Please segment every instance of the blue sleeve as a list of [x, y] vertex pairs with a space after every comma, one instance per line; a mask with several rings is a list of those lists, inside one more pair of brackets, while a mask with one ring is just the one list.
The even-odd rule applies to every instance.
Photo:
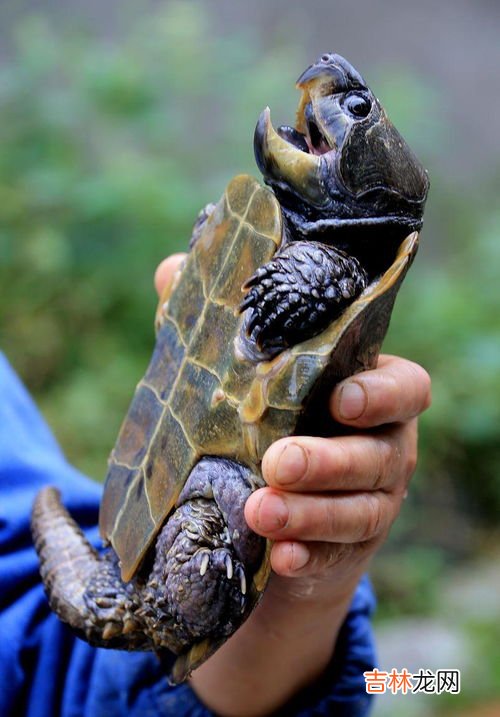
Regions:
[[[0, 716], [5, 717], [111, 717], [115, 716], [142, 717], [168, 715], [198, 717], [211, 715], [188, 685], [169, 687], [155, 655], [148, 653], [132, 653], [94, 648], [77, 638], [50, 612], [39, 577], [37, 559], [30, 537], [30, 510], [36, 492], [45, 484], [55, 485], [61, 490], [63, 501], [94, 544], [98, 544], [97, 518], [101, 487], [83, 476], [69, 465], [30, 398], [2, 355], [0, 353]], [[368, 580], [360, 583], [340, 636], [334, 659], [321, 682], [304, 692], [287, 708], [286, 715], [331, 715], [359, 717], [368, 713], [369, 704], [362, 673], [375, 665], [370, 620], [374, 600]]]

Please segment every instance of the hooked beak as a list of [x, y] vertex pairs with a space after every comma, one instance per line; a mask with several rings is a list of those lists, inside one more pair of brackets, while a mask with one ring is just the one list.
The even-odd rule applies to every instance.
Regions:
[[322, 101], [324, 97], [343, 90], [352, 85], [357, 86], [364, 81], [344, 59], [337, 55], [324, 55], [318, 62], [308, 68], [297, 81], [297, 87], [302, 93], [297, 111], [296, 128], [284, 126], [275, 130], [271, 122], [269, 107], [263, 111], [257, 123], [254, 138], [255, 159], [267, 183], [284, 190], [290, 190], [304, 201], [321, 210], [331, 201], [324, 178], [331, 173], [345, 128], [343, 122], [329, 126], [328, 119], [323, 118]]
[[322, 155], [309, 153], [300, 149], [290, 142], [284, 139], [273, 127], [270, 116], [270, 110], [268, 106], [259, 117], [254, 136], [254, 148], [256, 161], [264, 177], [279, 185], [286, 187], [292, 187], [299, 195], [317, 207], [323, 206], [327, 199], [325, 195], [321, 180]]
[[335, 54], [325, 54], [298, 78], [297, 87], [301, 92], [295, 127], [282, 126], [275, 130], [271, 122], [269, 107], [260, 114], [254, 137], [254, 148], [256, 160], [265, 180], [277, 194], [281, 205], [297, 216], [301, 229], [317, 220], [338, 227], [349, 222], [392, 220], [412, 227], [420, 224], [428, 188], [428, 178], [421, 164], [385, 114], [382, 107], [361, 76], [344, 58]]

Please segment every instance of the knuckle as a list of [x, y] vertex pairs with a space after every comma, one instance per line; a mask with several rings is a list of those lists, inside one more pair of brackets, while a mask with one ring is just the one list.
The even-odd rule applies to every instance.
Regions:
[[324, 526], [324, 534], [331, 534], [333, 530], [337, 523], [338, 513], [335, 498], [325, 498], [323, 504], [323, 514], [322, 518]]
[[374, 463], [375, 467], [375, 478], [373, 486], [373, 490], [378, 490], [383, 486], [390, 471], [390, 468], [395, 460], [397, 460], [394, 443], [389, 437], [381, 434], [378, 437], [375, 443], [375, 459]]
[[352, 475], [354, 474], [354, 460], [352, 452], [342, 439], [333, 439], [333, 444], [335, 447], [335, 451], [332, 470], [338, 480], [343, 484], [347, 483]]
[[383, 513], [381, 501], [377, 495], [376, 495], [370, 493], [365, 495], [366, 506], [365, 504], [366, 517], [364, 523], [364, 528], [359, 541], [364, 542], [371, 540], [377, 536], [380, 532], [383, 520]]
[[351, 555], [353, 548], [353, 544], [343, 543], [325, 543], [317, 559], [318, 565], [318, 569], [323, 570], [330, 570], [336, 567]]

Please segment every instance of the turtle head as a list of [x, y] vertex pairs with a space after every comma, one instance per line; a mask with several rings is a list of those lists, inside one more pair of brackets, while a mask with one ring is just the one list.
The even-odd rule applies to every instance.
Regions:
[[298, 78], [297, 87], [302, 91], [295, 127], [283, 126], [275, 130], [271, 122], [269, 107], [262, 112], [255, 131], [254, 144], [256, 160], [266, 182], [275, 192], [289, 220], [302, 236], [330, 230], [382, 224], [399, 226], [406, 232], [420, 228], [429, 184], [426, 172], [410, 148], [388, 118], [379, 102], [358, 72], [339, 54], [325, 54]]

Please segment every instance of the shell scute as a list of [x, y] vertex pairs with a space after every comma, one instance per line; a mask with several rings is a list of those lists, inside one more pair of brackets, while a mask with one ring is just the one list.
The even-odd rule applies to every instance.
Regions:
[[258, 461], [261, 461], [264, 454], [270, 445], [283, 436], [292, 434], [295, 429], [300, 409], [296, 408], [295, 411], [285, 410], [269, 407], [266, 411], [259, 426], [258, 437], [255, 448]]
[[231, 354], [228, 350], [228, 346], [232, 343], [240, 321], [239, 317], [229, 310], [221, 310], [221, 306], [209, 302], [206, 307], [204, 320], [192, 342], [189, 350], [190, 360], [222, 376], [231, 362], [232, 358]]
[[225, 192], [226, 211], [228, 210], [230, 214], [235, 215], [240, 218], [246, 218], [250, 205], [257, 192], [261, 189], [260, 185], [250, 176], [245, 174], [235, 176], [228, 185]]
[[122, 426], [116, 447], [112, 454], [110, 461], [112, 471], [114, 462], [115, 463], [135, 468], [140, 466], [146, 455], [150, 441], [161, 417], [163, 406], [155, 391], [141, 382], [136, 391], [136, 398]]
[[241, 225], [240, 219], [236, 216], [228, 214], [226, 210], [220, 217], [220, 212], [227, 204], [224, 196], [213, 214], [208, 218], [194, 249], [188, 256], [188, 261], [197, 266], [193, 269], [199, 274], [206, 298], [213, 291], [213, 287], [220, 275], [221, 271], [231, 254], [232, 242]]
[[[146, 489], [147, 499], [156, 526], [162, 522], [165, 516], [173, 507], [183, 486], [184, 481], [182, 477], [189, 473], [199, 456], [192, 446], [180, 419], [171, 408], [167, 407], [162, 418], [161, 425], [149, 448], [146, 464], [146, 474], [152, 476], [147, 480]], [[140, 546], [140, 552], [144, 550], [144, 546]]]
[[189, 426], [189, 433], [191, 440], [202, 454], [227, 456], [241, 440], [241, 426], [238, 419], [237, 411], [225, 400], [214, 401], [214, 396], [223, 392], [220, 380], [215, 374], [191, 362], [187, 362], [183, 370], [182, 380], [189, 388], [188, 392], [179, 393], [172, 397], [172, 408], [182, 423]]
[[242, 223], [234, 238], [231, 250], [232, 260], [224, 264], [219, 278], [212, 292], [211, 297], [216, 302], [223, 303], [231, 309], [236, 310], [243, 297], [242, 286], [253, 272], [249, 272], [249, 267], [257, 268], [265, 264], [274, 253], [276, 249], [275, 243], [266, 235], [253, 231], [249, 225]]
[[137, 554], [137, 545], [149, 546], [152, 538], [155, 534], [156, 526], [155, 520], [151, 514], [149, 502], [146, 498], [146, 493], [143, 482], [144, 478], [142, 468], [132, 484], [127, 494], [126, 501], [123, 505], [126, 510], [126, 515], [120, 512], [118, 526], [113, 535], [113, 546], [119, 556], [124, 555], [129, 556], [129, 560], [122, 567], [123, 580], [129, 580], [136, 570], [142, 557]]
[[276, 213], [275, 206], [275, 200], [268, 190], [259, 186], [249, 203], [248, 209], [246, 215], [246, 221], [256, 233], [261, 235], [274, 243], [276, 249], [281, 241], [281, 215]]
[[151, 387], [163, 401], [167, 398], [177, 375], [185, 353], [185, 348], [179, 337], [179, 333], [173, 322], [169, 319], [165, 318], [163, 325], [158, 333], [154, 352], [149, 366], [143, 380], [143, 384]]
[[205, 305], [206, 299], [203, 284], [199, 273], [196, 268], [196, 261], [194, 255], [189, 254], [187, 258], [185, 268], [175, 290], [169, 298], [165, 313], [165, 319], [171, 321], [177, 330], [179, 340], [184, 347], [188, 345], [194, 328]]
[[311, 382], [315, 380], [321, 371], [323, 363], [322, 357], [314, 353], [303, 353], [297, 355], [294, 359], [283, 364], [282, 368], [270, 383], [267, 395], [268, 404], [272, 407], [287, 410], [296, 410], [305, 400], [310, 389]]
[[100, 511], [100, 528], [104, 535], [110, 536], [114, 528], [116, 518], [115, 507], [125, 505], [130, 486], [136, 481], [139, 473], [139, 469], [134, 469], [124, 465], [113, 463], [112, 469], [109, 470], [106, 482], [106, 488], [101, 502]]

